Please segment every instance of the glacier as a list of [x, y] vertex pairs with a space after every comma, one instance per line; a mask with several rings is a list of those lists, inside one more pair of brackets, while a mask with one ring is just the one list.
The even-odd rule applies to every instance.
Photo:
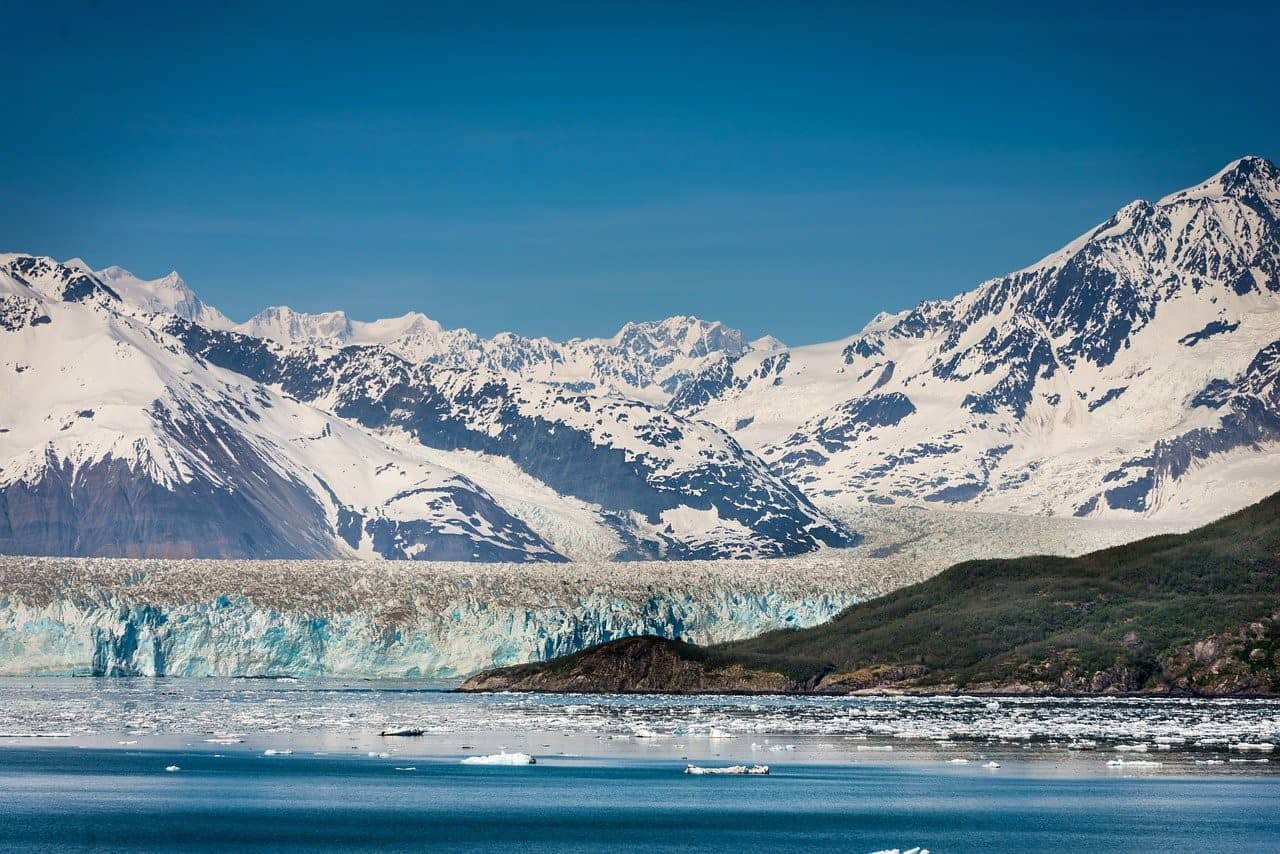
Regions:
[[786, 626], [809, 626], [828, 619], [850, 605], [885, 591], [884, 581], [857, 578], [835, 560], [700, 562], [673, 567], [669, 564], [579, 566], [556, 573], [525, 564], [430, 564], [406, 571], [389, 562], [371, 565], [349, 561], [237, 561], [2, 558], [0, 572], [0, 675], [311, 676], [455, 678], [487, 667], [565, 655], [586, 646], [629, 635], [658, 634], [703, 643], [727, 641]]
[[898, 508], [864, 508], [850, 511], [845, 523], [867, 532], [867, 540], [854, 549], [826, 550], [794, 558], [718, 561], [492, 563], [325, 560], [228, 560], [0, 557], [0, 676], [62, 674], [169, 676], [320, 676], [453, 679], [490, 667], [554, 657], [627, 635], [656, 634], [705, 644], [738, 639], [781, 627], [805, 627], [827, 620], [850, 605], [925, 579], [961, 560], [1033, 553], [1075, 555], [1180, 528], [1150, 520], [1077, 519]]

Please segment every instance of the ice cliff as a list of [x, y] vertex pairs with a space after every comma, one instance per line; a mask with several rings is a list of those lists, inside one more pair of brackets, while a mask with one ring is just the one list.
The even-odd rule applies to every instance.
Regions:
[[38, 558], [0, 557], [0, 675], [81, 673], [94, 675], [452, 677], [494, 666], [561, 655], [600, 642], [631, 635], [656, 634], [709, 643], [745, 637], [776, 627], [814, 625], [856, 602], [902, 583], [878, 574], [879, 563], [816, 557], [797, 560], [587, 565], [366, 564], [337, 561], [195, 561]]

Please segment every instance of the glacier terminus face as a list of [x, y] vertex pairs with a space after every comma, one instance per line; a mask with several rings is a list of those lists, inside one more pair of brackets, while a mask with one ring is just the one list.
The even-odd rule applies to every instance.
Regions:
[[626, 635], [655, 634], [707, 643], [738, 639], [776, 628], [809, 626], [826, 620], [853, 603], [883, 592], [875, 581], [851, 584], [838, 563], [811, 558], [801, 568], [791, 562], [651, 563], [618, 570], [567, 565], [361, 563], [352, 561], [267, 562], [4, 558], [0, 560], [0, 675], [70, 674], [168, 676], [337, 676], [450, 678], [493, 666], [553, 657]]

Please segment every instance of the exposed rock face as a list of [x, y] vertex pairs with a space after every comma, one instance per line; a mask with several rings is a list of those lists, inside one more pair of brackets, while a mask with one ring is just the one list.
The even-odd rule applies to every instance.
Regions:
[[1235, 632], [1210, 637], [1185, 647], [1162, 661], [1161, 679], [1170, 689], [1201, 694], [1263, 694], [1280, 693], [1280, 610], [1266, 619], [1251, 623]]

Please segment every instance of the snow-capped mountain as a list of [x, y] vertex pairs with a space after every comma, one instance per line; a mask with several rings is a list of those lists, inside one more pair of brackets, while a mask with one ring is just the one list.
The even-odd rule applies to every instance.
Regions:
[[511, 466], [552, 494], [586, 503], [619, 539], [622, 554], [631, 557], [691, 558], [777, 556], [808, 551], [820, 545], [843, 545], [855, 541], [725, 432], [709, 424], [692, 421], [642, 401], [580, 393], [485, 370], [412, 363], [385, 347], [356, 345], [343, 348], [287, 347], [272, 341], [209, 329], [171, 317], [164, 330], [183, 344], [191, 355], [248, 377], [368, 429], [472, 461], [471, 475], [499, 492], [506, 487]]
[[121, 271], [106, 275], [30, 255], [0, 255], [0, 389], [7, 404], [0, 414], [0, 552], [79, 555], [262, 557], [342, 556], [452, 560], [562, 560], [566, 557], [743, 557], [791, 554], [852, 539], [723, 432], [644, 404], [575, 395], [478, 371], [415, 365], [382, 346], [292, 347], [235, 333], [175, 277], [146, 282]]
[[1022, 513], [1215, 517], [1274, 491], [1280, 468], [1280, 169], [1265, 159], [1246, 156], [1203, 183], [1153, 203], [1133, 201], [1107, 221], [1030, 267], [983, 283], [972, 291], [895, 315], [880, 315], [859, 333], [840, 342], [719, 358], [674, 395], [670, 410], [718, 422], [814, 498], [828, 504], [919, 502]]
[[[228, 329], [285, 344], [339, 347], [355, 344], [380, 345], [410, 361], [462, 368], [481, 368], [583, 392], [618, 393], [662, 404], [690, 377], [700, 372], [710, 360], [722, 354], [733, 358], [753, 349], [777, 349], [782, 344], [769, 336], [750, 343], [739, 330], [693, 317], [678, 316], [655, 322], [629, 323], [611, 338], [573, 339], [565, 342], [504, 332], [487, 339], [465, 329], [446, 330], [437, 322], [415, 311], [400, 317], [367, 322], [352, 320], [342, 311], [309, 314], [279, 306], [267, 308], [244, 323], [235, 326], [201, 323], [211, 328]], [[179, 312], [172, 313], [200, 322]]]
[[847, 340], [793, 348], [690, 317], [627, 325], [611, 338], [568, 341], [448, 330], [421, 314], [364, 323], [339, 312], [311, 316], [275, 307], [238, 326], [203, 301], [175, 274], [148, 281], [121, 270], [23, 255], [0, 256], [0, 458], [0, 552], [238, 556], [347, 556], [469, 560], [769, 557], [856, 542], [838, 521], [854, 505], [895, 503], [1017, 513], [1199, 520], [1220, 515], [1272, 491], [1280, 475], [1280, 170], [1262, 158], [1243, 158], [1198, 186], [1152, 203], [1138, 201], [1040, 262], [956, 296], [876, 319]]
[[111, 266], [99, 271], [93, 271], [80, 259], [71, 259], [63, 265], [83, 273], [90, 273], [114, 292], [125, 302], [147, 312], [173, 314], [210, 328], [221, 329], [232, 328], [233, 323], [217, 309], [204, 303], [175, 270], [155, 280], [144, 280], [118, 266]]

